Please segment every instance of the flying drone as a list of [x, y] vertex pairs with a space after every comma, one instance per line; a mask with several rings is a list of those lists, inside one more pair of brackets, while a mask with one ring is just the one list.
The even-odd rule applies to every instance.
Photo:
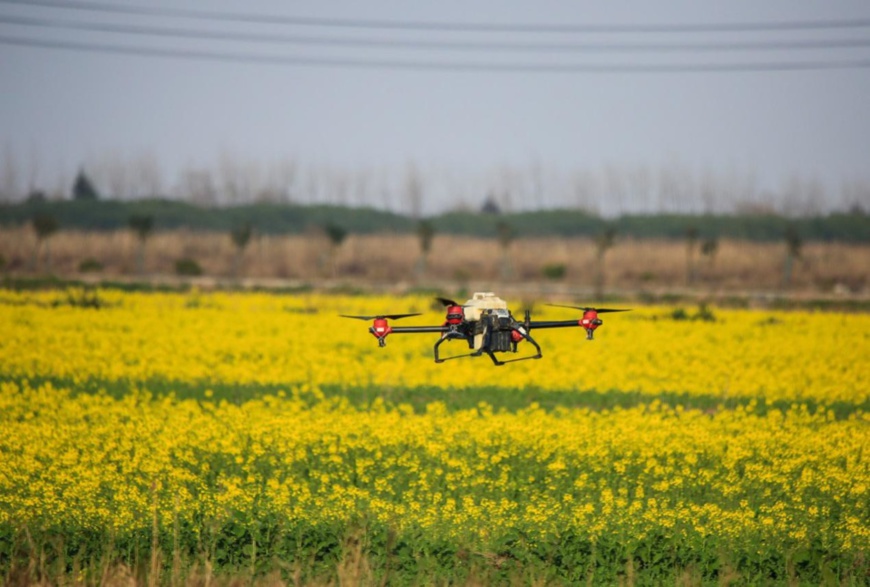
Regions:
[[[374, 322], [368, 331], [378, 340], [379, 347], [386, 347], [386, 337], [391, 334], [426, 333], [439, 333], [440, 337], [434, 346], [434, 358], [436, 363], [458, 358], [488, 355], [496, 366], [516, 361], [542, 358], [542, 349], [529, 333], [534, 329], [581, 327], [585, 329], [587, 340], [594, 340], [594, 331], [604, 323], [597, 315], [604, 313], [629, 311], [625, 309], [599, 308], [547, 304], [553, 306], [580, 310], [584, 313], [580, 319], [556, 321], [532, 321], [529, 310], [525, 311], [523, 321], [519, 321], [512, 315], [505, 302], [490, 292], [477, 292], [464, 304], [442, 297], [435, 298], [446, 307], [446, 320], [441, 326], [390, 326], [389, 321], [420, 315], [420, 313], [392, 314], [370, 316], [340, 315], [344, 317]], [[453, 340], [466, 341], [471, 353], [444, 357], [439, 353], [442, 343]], [[502, 361], [494, 353], [517, 353], [519, 345], [524, 340], [536, 349], [534, 354]]]

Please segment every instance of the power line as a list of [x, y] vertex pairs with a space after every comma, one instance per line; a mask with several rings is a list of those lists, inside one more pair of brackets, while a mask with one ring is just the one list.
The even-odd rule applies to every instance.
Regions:
[[134, 25], [67, 21], [47, 18], [0, 15], [0, 23], [23, 26], [84, 31], [198, 39], [238, 41], [261, 43], [354, 47], [438, 50], [536, 52], [649, 52], [708, 51], [752, 51], [859, 48], [870, 47], [870, 38], [854, 39], [692, 43], [514, 43], [488, 42], [412, 41], [357, 38], [343, 38], [316, 36], [209, 31], [198, 29], [143, 25]]
[[690, 73], [713, 72], [756, 72], [818, 70], [863, 69], [870, 68], [870, 59], [739, 63], [653, 64], [568, 64], [534, 63], [525, 64], [509, 63], [379, 60], [323, 58], [219, 52], [127, 46], [112, 44], [49, 40], [0, 35], [0, 44], [63, 50], [182, 59], [196, 59], [209, 61], [291, 66], [307, 66], [364, 69], [385, 69], [474, 72], [575, 73], [617, 74], [622, 73]]
[[396, 20], [305, 17], [269, 14], [233, 13], [178, 8], [119, 5], [87, 0], [0, 0], [0, 3], [76, 10], [97, 11], [120, 14], [253, 23], [364, 29], [422, 30], [433, 31], [468, 32], [557, 33], [693, 33], [849, 29], [870, 27], [870, 18], [809, 20], [804, 21], [734, 22], [726, 23], [646, 24], [631, 25], [621, 24], [559, 24], [547, 23], [535, 24]]

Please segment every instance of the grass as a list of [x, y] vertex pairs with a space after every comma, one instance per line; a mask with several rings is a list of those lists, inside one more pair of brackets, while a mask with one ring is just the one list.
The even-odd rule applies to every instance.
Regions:
[[[593, 390], [571, 390], [555, 391], [536, 388], [512, 389], [490, 384], [483, 384], [477, 387], [459, 390], [434, 386], [385, 388], [372, 386], [362, 387], [323, 386], [319, 390], [325, 398], [340, 399], [357, 408], [365, 410], [375, 402], [381, 403], [389, 410], [409, 405], [418, 414], [423, 414], [431, 403], [441, 402], [449, 412], [473, 409], [485, 404], [495, 412], [517, 413], [534, 405], [547, 412], [563, 409], [587, 408], [595, 410], [623, 409], [657, 403], [666, 406], [706, 411], [711, 414], [722, 410], [741, 409], [762, 416], [773, 410], [786, 411], [796, 403], [792, 400], [769, 401], [762, 397], [756, 398], [690, 394], [677, 390], [653, 395], [636, 391], [611, 390], [604, 392]], [[280, 385], [231, 384], [218, 382], [192, 382], [161, 380], [137, 381], [71, 380], [54, 377], [33, 377], [26, 379], [0, 376], [0, 383], [7, 381], [38, 386], [49, 382], [53, 387], [75, 389], [80, 393], [105, 393], [120, 400], [134, 389], [143, 389], [158, 397], [172, 396], [178, 399], [201, 399], [207, 389], [211, 400], [240, 404], [254, 398], [290, 392], [291, 386]], [[870, 412], [870, 400], [861, 403], [839, 402], [820, 404], [810, 399], [801, 402], [811, 414], [820, 410], [830, 411], [839, 420], [856, 413]], [[312, 404], [322, 399], [313, 395], [309, 399]]]
[[[407, 585], [647, 585], [756, 584], [797, 584], [797, 574], [811, 563], [804, 555], [772, 554], [739, 565], [721, 555], [702, 556], [679, 548], [668, 548], [666, 537], [654, 536], [630, 553], [613, 538], [591, 543], [568, 533], [543, 546], [516, 530], [485, 550], [476, 545], [431, 541], [415, 531], [399, 535], [386, 526], [363, 522], [324, 528], [260, 528], [254, 531], [229, 524], [194, 542], [185, 529], [177, 527], [172, 536], [143, 534], [118, 541], [110, 536], [91, 535], [90, 547], [84, 551], [68, 548], [63, 540], [30, 535], [0, 535], [0, 556], [15, 552], [2, 583], [9, 586], [64, 584], [69, 585], [351, 585], [358, 586]], [[854, 569], [826, 561], [819, 555], [817, 577], [841, 578], [847, 585], [860, 583], [860, 561]], [[53, 546], [32, 549], [34, 539]]]
[[[808, 564], [789, 555], [772, 556], [738, 570], [731, 561], [701, 558], [676, 549], [653, 555], [653, 547], [644, 552], [626, 553], [618, 544], [574, 542], [568, 537], [550, 551], [540, 551], [518, 537], [506, 540], [502, 547], [483, 552], [472, 547], [417, 542], [404, 536], [397, 537], [384, 527], [362, 527], [326, 532], [317, 544], [298, 547], [292, 534], [266, 545], [259, 557], [253, 557], [255, 541], [248, 535], [239, 536], [239, 542], [249, 540], [249, 555], [222, 565], [219, 559], [222, 550], [185, 551], [141, 548], [132, 564], [116, 562], [116, 556], [132, 547], [123, 543], [98, 552], [93, 562], [77, 553], [39, 551], [17, 561], [4, 578], [4, 586], [65, 584], [69, 585], [352, 585], [356, 586], [397, 585], [607, 585], [798, 584], [797, 571]], [[860, 566], [851, 570], [823, 560], [819, 562], [822, 584], [861, 585]], [[709, 568], [724, 569], [711, 576]]]

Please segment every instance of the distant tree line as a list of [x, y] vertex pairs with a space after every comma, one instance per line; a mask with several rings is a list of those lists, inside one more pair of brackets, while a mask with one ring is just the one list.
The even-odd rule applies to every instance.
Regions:
[[609, 217], [621, 214], [777, 214], [791, 216], [815, 216], [834, 211], [870, 210], [870, 179], [850, 179], [835, 187], [810, 176], [795, 173], [781, 179], [776, 186], [763, 187], [755, 171], [731, 166], [715, 171], [694, 168], [675, 159], [655, 167], [641, 164], [608, 164], [595, 168], [556, 169], [535, 158], [526, 164], [506, 164], [469, 171], [420, 166], [412, 162], [388, 169], [369, 167], [358, 168], [306, 163], [290, 158], [263, 163], [224, 151], [209, 165], [180, 168], [168, 181], [155, 153], [125, 155], [114, 152], [90, 159], [69, 177], [62, 172], [50, 179], [36, 152], [23, 160], [8, 148], [0, 154], [0, 201], [9, 203], [32, 199], [52, 200], [93, 197], [124, 201], [160, 197], [206, 206], [237, 206], [257, 203], [370, 207], [398, 212], [416, 219], [450, 210], [479, 210], [484, 206], [494, 206], [505, 213], [536, 209], [574, 209]]
[[[861, 211], [796, 219], [769, 214], [693, 215], [682, 214], [628, 215], [608, 220], [581, 210], [548, 210], [503, 214], [496, 198], [488, 196], [478, 212], [453, 212], [423, 219], [421, 212], [421, 188], [415, 179], [408, 187], [417, 201], [409, 216], [368, 208], [263, 203], [225, 207], [199, 206], [175, 200], [152, 198], [131, 201], [101, 200], [100, 193], [81, 169], [72, 187], [72, 200], [47, 200], [42, 193], [34, 193], [21, 204], [0, 204], [0, 227], [28, 223], [37, 237], [31, 269], [45, 271], [51, 273], [51, 236], [63, 227], [84, 230], [131, 230], [139, 242], [135, 269], [140, 276], [145, 275], [146, 245], [158, 222], [163, 229], [182, 228], [205, 231], [227, 231], [236, 250], [231, 271], [235, 279], [243, 275], [244, 253], [256, 230], [263, 233], [289, 234], [318, 228], [331, 243], [319, 266], [335, 278], [338, 274], [337, 257], [342, 244], [350, 233], [416, 233], [421, 253], [413, 271], [419, 278], [427, 274], [428, 257], [436, 232], [494, 238], [501, 248], [500, 277], [509, 281], [513, 276], [510, 247], [517, 236], [590, 236], [595, 246], [595, 292], [600, 298], [605, 292], [605, 255], [619, 236], [640, 239], [684, 239], [686, 246], [686, 285], [692, 285], [697, 277], [696, 254], [704, 256], [712, 267], [721, 238], [764, 241], [784, 239], [787, 247], [781, 284], [790, 288], [795, 261], [802, 261], [801, 253], [804, 240], [865, 242], [870, 239], [868, 216]], [[176, 260], [176, 272], [181, 275], [200, 275], [203, 271], [195, 259], [183, 258]], [[541, 269], [547, 279], [561, 279], [565, 273], [564, 264], [551, 264]], [[89, 257], [81, 262], [79, 271], [101, 271], [102, 263]], [[0, 270], [5, 269], [6, 259], [0, 254]]]
[[689, 215], [685, 214], [633, 214], [605, 220], [596, 215], [577, 210], [550, 210], [508, 213], [482, 212], [451, 212], [423, 219], [366, 207], [261, 203], [226, 207], [203, 207], [180, 201], [161, 199], [125, 201], [84, 199], [58, 201], [31, 200], [17, 203], [0, 204], [0, 226], [18, 226], [31, 223], [36, 216], [51, 217], [58, 229], [113, 230], [132, 228], [143, 243], [152, 231], [185, 228], [198, 231], [232, 232], [244, 228], [236, 243], [242, 249], [247, 242], [243, 232], [253, 230], [260, 234], [299, 234], [316, 227], [328, 227], [337, 238], [338, 232], [364, 234], [389, 232], [418, 235], [423, 241], [424, 253], [435, 234], [469, 235], [497, 239], [508, 244], [515, 238], [553, 236], [599, 238], [605, 229], [621, 238], [690, 240], [704, 243], [714, 239], [730, 238], [757, 241], [781, 241], [788, 231], [806, 241], [870, 242], [870, 215], [862, 213], [838, 214], [801, 218], [791, 218], [770, 214]]

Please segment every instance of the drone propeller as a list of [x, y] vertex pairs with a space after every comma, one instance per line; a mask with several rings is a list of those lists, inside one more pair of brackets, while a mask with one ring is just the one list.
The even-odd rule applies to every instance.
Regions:
[[447, 298], [439, 297], [435, 297], [436, 300], [446, 307], [453, 306], [459, 306], [461, 305], [457, 302], [453, 300]]
[[339, 315], [342, 317], [350, 318], [368, 321], [368, 320], [383, 319], [397, 320], [402, 318], [421, 315], [420, 313], [408, 313], [404, 314], [378, 315], [369, 316], [347, 315]]
[[619, 312], [629, 311], [632, 309], [619, 309], [605, 308], [583, 307], [566, 305], [556, 304], [545, 304], [549, 306], [568, 308], [580, 310], [585, 312], [588, 311], [594, 311], [600, 314], [600, 313]]

